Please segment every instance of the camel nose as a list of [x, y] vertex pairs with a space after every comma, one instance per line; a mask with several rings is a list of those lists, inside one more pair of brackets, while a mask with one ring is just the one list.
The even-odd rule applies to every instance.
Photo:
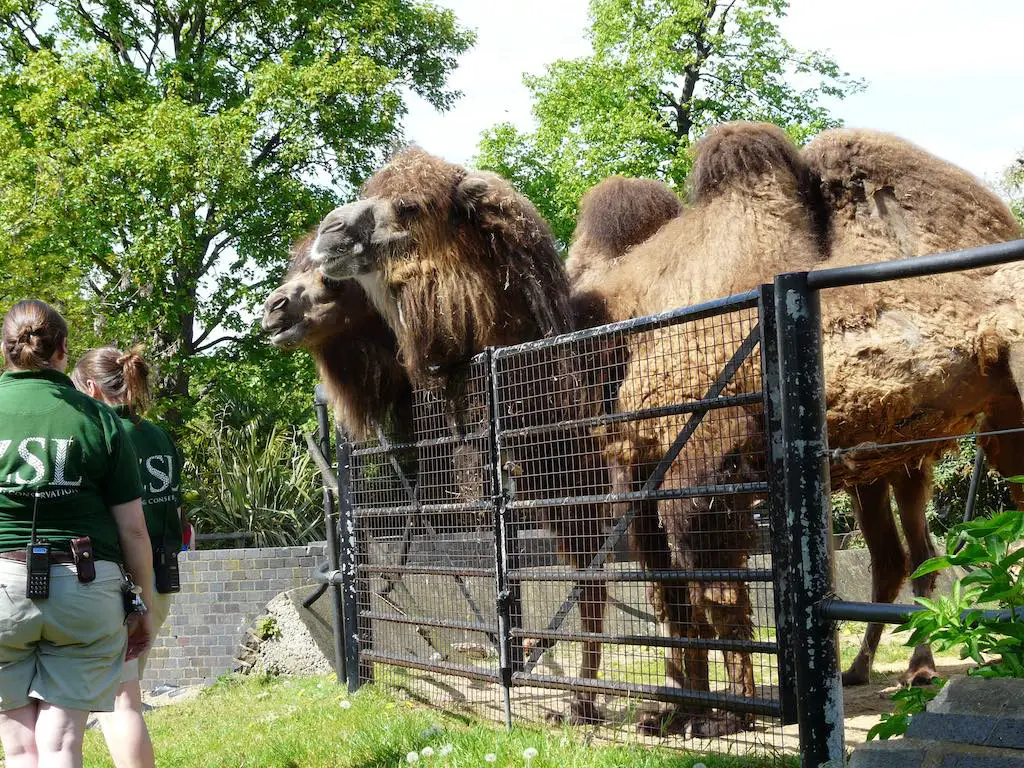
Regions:
[[265, 304], [261, 326], [266, 330], [268, 327], [269, 314], [282, 310], [287, 307], [289, 300], [287, 296], [281, 295], [275, 296], [271, 295]]

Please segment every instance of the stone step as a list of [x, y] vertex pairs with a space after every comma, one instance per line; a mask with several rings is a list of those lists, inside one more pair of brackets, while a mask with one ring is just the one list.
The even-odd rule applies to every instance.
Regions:
[[911, 738], [903, 738], [884, 742], [874, 741], [857, 748], [849, 763], [849, 768], [1024, 768], [1024, 753], [1019, 750], [920, 740]]

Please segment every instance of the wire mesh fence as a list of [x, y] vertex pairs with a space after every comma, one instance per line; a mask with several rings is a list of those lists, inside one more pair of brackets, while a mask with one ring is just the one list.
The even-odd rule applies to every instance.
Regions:
[[461, 706], [508, 721], [546, 721], [588, 726], [602, 739], [646, 739], [704, 749], [769, 752], [784, 751], [772, 556], [762, 380], [762, 326], [756, 292], [708, 306], [491, 351], [475, 359], [466, 374], [439, 391], [417, 391], [413, 414], [415, 441], [391, 445], [385, 436], [351, 449], [350, 485], [356, 525], [360, 677], [396, 684], [417, 698], [441, 706]]

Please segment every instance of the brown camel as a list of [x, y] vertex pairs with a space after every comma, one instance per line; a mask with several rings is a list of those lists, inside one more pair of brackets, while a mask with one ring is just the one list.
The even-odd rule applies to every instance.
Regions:
[[[995, 331], [1008, 325], [975, 280], [946, 275], [919, 285], [893, 283], [837, 292], [839, 296], [826, 296], [825, 347], [831, 444], [837, 446], [954, 434], [968, 428], [999, 398], [1016, 389], [1001, 362], [1014, 339]], [[602, 279], [603, 288], [619, 304], [649, 314], [748, 289], [780, 272], [820, 267], [829, 254], [821, 245], [834, 242], [843, 225], [832, 218], [827, 236], [820, 225], [826, 218], [812, 173], [782, 132], [769, 126], [734, 124], [715, 128], [699, 145], [692, 178], [694, 207], [667, 224]], [[698, 328], [693, 338], [680, 339], [665, 331], [634, 342], [618, 401], [623, 411], [701, 397], [731, 350], [719, 328]], [[661, 502], [657, 513], [672, 546], [672, 562], [678, 567], [744, 566], [743, 541], [749, 531], [749, 500], [716, 498]], [[666, 488], [748, 480], [758, 475], [759, 413], [725, 409], [710, 413], [670, 471]], [[707, 584], [662, 598], [660, 605], [677, 613], [664, 615], [673, 635], [713, 633], [728, 640], [750, 638], [749, 600], [743, 586]], [[862, 508], [866, 491], [893, 485], [903, 508], [918, 508], [925, 479], [921, 469], [947, 446], [933, 445], [856, 456], [856, 468], [840, 467], [834, 474], [835, 487], [858, 486]], [[640, 472], [663, 453], [681, 427], [668, 419], [653, 419], [621, 429], [621, 441], [609, 449], [611, 460]], [[707, 690], [706, 655], [673, 653], [669, 676], [686, 687]], [[725, 653], [731, 692], [749, 697], [754, 691], [749, 656]], [[696, 732], [720, 733], [747, 725], [744, 717], [706, 718], [685, 710], [680, 713]], [[760, 386], [755, 371], [740, 370], [726, 394]], [[833, 250], [828, 266], [840, 262]]]
[[272, 292], [264, 304], [262, 326], [273, 344], [283, 350], [306, 349], [313, 358], [339, 422], [353, 439], [362, 440], [374, 435], [375, 427], [392, 422], [398, 434], [410, 434], [412, 424], [412, 388], [404, 369], [397, 363], [397, 344], [393, 334], [356, 281], [330, 281], [317, 272], [308, 254], [316, 234], [311, 234], [295, 243], [292, 249], [292, 261], [282, 285]]
[[[468, 171], [414, 148], [402, 151], [366, 183], [361, 200], [334, 210], [322, 223], [312, 252], [323, 274], [332, 280], [353, 279], [362, 285], [398, 338], [399, 358], [412, 380], [452, 401], [461, 390], [468, 359], [489, 346], [505, 346], [565, 333], [573, 328], [568, 283], [549, 228], [532, 205], [495, 174]], [[609, 485], [599, 449], [587, 431], [556, 430], [545, 436], [524, 435], [507, 442], [504, 465], [515, 488], [515, 501], [536, 501], [578, 493], [599, 493]], [[597, 406], [572, 360], [553, 354], [538, 354], [521, 383], [513, 371], [499, 396], [499, 414], [507, 427], [528, 429], [591, 414]], [[579, 569], [587, 566], [602, 543], [602, 511], [599, 504], [558, 504], [538, 507], [540, 521], [554, 533], [562, 556]], [[584, 582], [579, 608], [584, 632], [601, 633], [606, 590], [602, 580]], [[569, 716], [574, 723], [596, 720], [593, 693], [577, 692]], [[595, 679], [600, 662], [600, 643], [585, 641], [580, 677]], [[453, 408], [451, 428], [456, 437], [464, 438], [458, 408]]]

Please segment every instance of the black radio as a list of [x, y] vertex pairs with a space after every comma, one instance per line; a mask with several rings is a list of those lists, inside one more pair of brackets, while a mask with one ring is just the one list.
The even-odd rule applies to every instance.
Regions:
[[27, 546], [26, 559], [26, 597], [30, 599], [47, 599], [49, 594], [50, 574], [50, 545], [45, 542], [32, 542]]
[[157, 592], [161, 594], [176, 593], [180, 592], [180, 576], [177, 551], [169, 549], [162, 544], [154, 550], [154, 560], [153, 565]]

